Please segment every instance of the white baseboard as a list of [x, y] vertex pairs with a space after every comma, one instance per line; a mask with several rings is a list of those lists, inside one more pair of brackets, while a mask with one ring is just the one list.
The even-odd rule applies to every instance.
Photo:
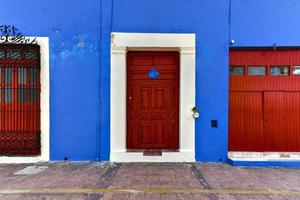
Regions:
[[110, 157], [110, 161], [115, 162], [195, 162], [194, 150], [183, 150], [179, 152], [162, 152], [162, 156], [145, 156], [144, 157], [143, 152], [125, 152], [123, 150], [111, 152]]

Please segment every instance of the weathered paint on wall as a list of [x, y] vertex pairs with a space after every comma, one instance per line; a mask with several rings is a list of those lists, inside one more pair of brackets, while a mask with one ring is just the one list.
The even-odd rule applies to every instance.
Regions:
[[[299, 46], [300, 42], [298, 36], [300, 32], [298, 11], [300, 4], [297, 0], [264, 0], [232, 0], [230, 13], [230, 0], [188, 0], [184, 1], [170, 0], [154, 0], [150, 1], [130, 0], [123, 1], [117, 0], [61, 1], [57, 0], [45, 1], [31, 0], [23, 1], [14, 0], [1, 3], [3, 8], [0, 14], [0, 24], [14, 24], [26, 35], [48, 36], [50, 40], [50, 66], [51, 80], [50, 84], [51, 142], [50, 155], [52, 160], [61, 160], [66, 157], [72, 160], [108, 160], [110, 147], [110, 105], [110, 32], [144, 32], [175, 33], [196, 33], [197, 41], [197, 58], [196, 62], [197, 72], [196, 101], [200, 111], [200, 117], [196, 122], [196, 160], [201, 161], [216, 161], [227, 159], [228, 95], [228, 57], [229, 39], [236, 40], [235, 46], [270, 46], [274, 44], [290, 46]], [[209, 122], [214, 119], [218, 120], [218, 128], [212, 128]]]

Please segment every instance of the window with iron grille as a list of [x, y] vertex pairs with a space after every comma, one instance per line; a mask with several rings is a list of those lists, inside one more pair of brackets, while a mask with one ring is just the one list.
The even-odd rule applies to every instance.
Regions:
[[0, 155], [40, 155], [40, 87], [40, 49], [38, 45], [32, 44], [0, 44]]

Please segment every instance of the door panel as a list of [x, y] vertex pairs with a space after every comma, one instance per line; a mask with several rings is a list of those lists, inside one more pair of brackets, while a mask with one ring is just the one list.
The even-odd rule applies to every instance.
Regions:
[[141, 110], [142, 109], [144, 110], [151, 109], [152, 103], [152, 88], [148, 87], [141, 87], [139, 90], [140, 96], [141, 94], [140, 99]]
[[[129, 52], [127, 58], [127, 143], [127, 149], [179, 149], [179, 58], [177, 52]], [[159, 74], [157, 78], [149, 78], [149, 71], [155, 69]]]
[[284, 151], [286, 146], [285, 125], [285, 108], [286, 104], [285, 97], [285, 93], [283, 92], [264, 92], [264, 133], [265, 147], [265, 151]]
[[263, 125], [263, 103], [262, 92], [245, 92], [244, 107], [244, 115], [245, 113], [244, 120], [244, 140], [245, 144], [244, 149], [246, 151], [263, 151], [264, 149]]
[[229, 97], [229, 150], [233, 151], [237, 149], [244, 150], [244, 145], [245, 147], [244, 140], [244, 93], [242, 92], [230, 92]]
[[153, 142], [159, 146], [166, 145], [167, 139], [167, 130], [166, 123], [153, 123]]
[[286, 108], [286, 125], [285, 129], [286, 137], [288, 138], [287, 143], [288, 151], [300, 151], [300, 92], [287, 92], [286, 95], [286, 103], [287, 101]]
[[141, 148], [145, 147], [145, 148], [150, 144], [151, 144], [153, 140], [152, 127], [151, 122], [139, 122], [138, 131], [139, 135], [138, 136], [140, 139], [140, 146]]
[[166, 92], [167, 88], [154, 88], [153, 93], [153, 109], [161, 109], [165, 110], [167, 109], [166, 104]]

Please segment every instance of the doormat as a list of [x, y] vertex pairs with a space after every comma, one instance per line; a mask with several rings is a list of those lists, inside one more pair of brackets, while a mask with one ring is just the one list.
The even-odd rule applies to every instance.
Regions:
[[146, 150], [143, 152], [143, 156], [162, 156], [162, 151], [160, 150]]

